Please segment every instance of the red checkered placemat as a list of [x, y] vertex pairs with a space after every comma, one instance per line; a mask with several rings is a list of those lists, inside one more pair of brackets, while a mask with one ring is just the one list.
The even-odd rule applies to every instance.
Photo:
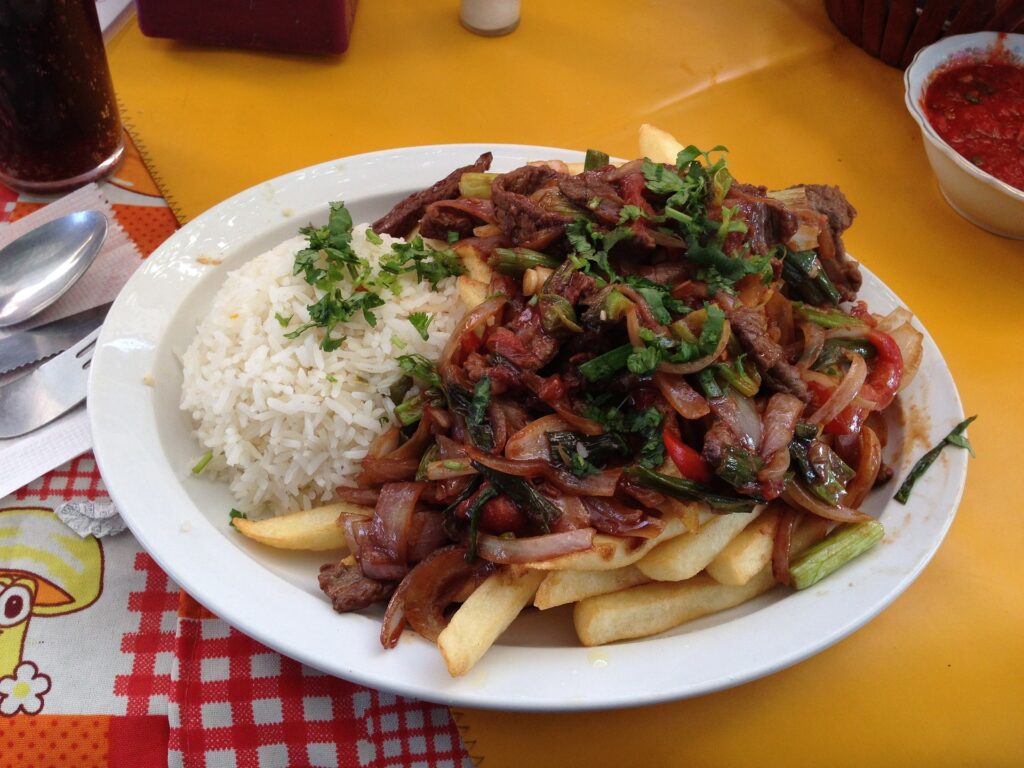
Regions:
[[[104, 543], [107, 554], [103, 581], [122, 580], [135, 584], [116, 608], [124, 615], [126, 628], [110, 650], [124, 656], [123, 672], [110, 676], [110, 699], [117, 702], [113, 712], [96, 712], [91, 695], [77, 699], [66, 687], [55, 715], [45, 692], [39, 714], [0, 718], [0, 745], [6, 735], [26, 740], [31, 732], [59, 729], [73, 742], [75, 726], [86, 722], [93, 740], [74, 753], [78, 766], [145, 766], [166, 764], [171, 768], [290, 768], [339, 766], [349, 768], [471, 768], [472, 764], [448, 708], [366, 688], [322, 673], [279, 654], [226, 624], [185, 594], [125, 532]], [[91, 453], [51, 472], [0, 502], [0, 515], [30, 505], [44, 510], [67, 501], [102, 501], [108, 497]], [[0, 767], [54, 764], [32, 761], [58, 759], [59, 735], [52, 753], [45, 737], [32, 740], [33, 750], [0, 753]], [[118, 562], [110, 555], [115, 539], [122, 539], [135, 549], [133, 555]], [[53, 642], [62, 628], [56, 621], [30, 631], [52, 630], [46, 638], [35, 637], [36, 642]], [[96, 614], [101, 623], [90, 630], [101, 634], [109, 624], [109, 614]], [[59, 682], [63, 670], [48, 666], [47, 675]], [[31, 720], [30, 731], [12, 731]], [[68, 657], [67, 664], [80, 664], [82, 659]]]

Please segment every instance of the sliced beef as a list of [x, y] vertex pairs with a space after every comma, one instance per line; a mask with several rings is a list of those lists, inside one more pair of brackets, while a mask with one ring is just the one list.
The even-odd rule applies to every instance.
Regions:
[[559, 345], [556, 339], [549, 335], [542, 329], [539, 315], [529, 306], [521, 315], [506, 326], [496, 328], [487, 338], [486, 345], [489, 351], [500, 355], [519, 368], [530, 371], [536, 371], [543, 367], [554, 358], [558, 351]]
[[749, 244], [752, 252], [763, 255], [773, 246], [786, 241], [797, 231], [799, 224], [796, 216], [781, 203], [767, 196], [767, 188], [744, 184], [733, 183], [723, 203], [723, 207], [737, 207], [738, 211], [734, 219], [742, 221], [748, 226], [746, 233], [732, 233], [727, 237], [723, 247], [726, 253], [730, 253], [745, 242]]
[[425, 237], [445, 240], [451, 232], [457, 233], [459, 239], [470, 237], [477, 226], [493, 223], [493, 212], [490, 201], [470, 199], [440, 200], [427, 206], [420, 222], [420, 233]]
[[819, 238], [819, 257], [823, 268], [830, 279], [837, 288], [845, 301], [854, 301], [862, 283], [862, 276], [857, 263], [846, 254], [841, 234], [852, 225], [856, 211], [837, 186], [810, 184], [801, 185], [810, 206], [827, 220], [827, 231], [823, 231]]
[[374, 580], [363, 575], [359, 566], [351, 566], [339, 563], [322, 565], [318, 578], [321, 589], [331, 601], [334, 611], [347, 612], [359, 610], [377, 602], [385, 600], [395, 588], [395, 584]]
[[856, 215], [856, 211], [839, 188], [831, 185], [809, 184], [802, 185], [807, 199], [811, 206], [827, 217], [829, 225], [836, 233], [840, 234], [850, 227]]
[[558, 188], [569, 201], [585, 209], [590, 210], [594, 218], [603, 223], [612, 226], [616, 225], [620, 217], [623, 201], [615, 187], [604, 178], [600, 172], [586, 171], [574, 176], [566, 176], [558, 179]]
[[[646, 214], [651, 214], [655, 211], [645, 196], [646, 180], [641, 172], [635, 172], [624, 175], [619, 180], [619, 184], [622, 191], [622, 198], [625, 204], [636, 206]], [[634, 233], [634, 243], [644, 248], [653, 249], [656, 245], [656, 240], [651, 230], [649, 221], [645, 218], [636, 218], [629, 225]]]
[[717, 468], [721, 463], [727, 448], [732, 447], [739, 447], [739, 440], [735, 432], [727, 421], [717, 417], [705, 434], [704, 443], [701, 455], [702, 459], [713, 468]]
[[733, 332], [746, 352], [751, 355], [766, 384], [775, 391], [791, 394], [806, 402], [810, 402], [810, 394], [797, 369], [786, 360], [783, 348], [768, 336], [766, 317], [761, 309], [741, 307], [728, 312], [728, 316]]
[[428, 205], [437, 201], [455, 198], [459, 195], [458, 186], [462, 174], [468, 172], [483, 172], [489, 169], [492, 159], [492, 154], [486, 151], [472, 164], [459, 168], [427, 189], [412, 194], [393, 207], [390, 212], [372, 224], [372, 229], [379, 234], [388, 234], [395, 237], [406, 237], [423, 215]]
[[504, 235], [513, 245], [541, 249], [545, 248], [563, 235], [565, 225], [571, 221], [571, 217], [545, 209], [530, 196], [547, 186], [556, 185], [563, 175], [546, 166], [531, 166], [527, 165], [498, 177], [492, 183], [491, 192], [495, 218]]

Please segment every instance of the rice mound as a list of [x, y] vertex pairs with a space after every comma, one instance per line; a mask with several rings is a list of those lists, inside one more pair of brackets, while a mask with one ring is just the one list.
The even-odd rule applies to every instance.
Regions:
[[[183, 358], [182, 409], [191, 414], [197, 439], [215, 457], [204, 472], [227, 479], [239, 509], [247, 512], [304, 510], [333, 499], [336, 486], [353, 485], [370, 442], [392, 425], [394, 405], [386, 393], [403, 374], [396, 357], [415, 352], [436, 360], [462, 313], [454, 278], [447, 278], [433, 291], [428, 283], [416, 283], [414, 274], [400, 277], [400, 293], [380, 292], [386, 304], [376, 309], [377, 325], [371, 328], [360, 312], [332, 333], [348, 337], [339, 349], [327, 353], [319, 348], [324, 331], [316, 327], [291, 340], [284, 335], [309, 319], [308, 307], [320, 298], [319, 292], [293, 271], [294, 254], [307, 245], [302, 236], [284, 242], [228, 274]], [[396, 239], [383, 235], [381, 246], [365, 240], [366, 224], [353, 228], [352, 248], [375, 267]], [[424, 341], [408, 319], [411, 312], [430, 312], [429, 340]], [[291, 319], [286, 329], [275, 315]]]

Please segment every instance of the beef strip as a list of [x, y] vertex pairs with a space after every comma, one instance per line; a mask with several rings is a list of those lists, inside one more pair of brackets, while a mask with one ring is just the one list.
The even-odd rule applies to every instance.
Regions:
[[359, 610], [377, 602], [387, 599], [395, 587], [394, 583], [383, 582], [363, 576], [359, 566], [351, 566], [339, 563], [335, 564], [326, 564], [321, 567], [318, 578], [321, 589], [331, 601], [333, 608], [338, 612], [347, 612]]
[[547, 210], [533, 200], [530, 196], [547, 185], [556, 184], [563, 175], [546, 166], [525, 166], [498, 177], [493, 181], [491, 191], [495, 218], [504, 235], [512, 245], [543, 249], [563, 235], [565, 225], [571, 221], [570, 217]]
[[828, 230], [819, 237], [819, 256], [823, 268], [830, 279], [839, 291], [844, 301], [854, 301], [862, 283], [862, 277], [857, 263], [846, 254], [841, 234], [850, 227], [857, 213], [838, 187], [828, 185], [808, 184], [802, 186], [808, 202], [813, 209], [823, 215], [827, 219]]
[[586, 171], [575, 176], [566, 176], [558, 179], [558, 188], [569, 201], [585, 209], [590, 210], [595, 219], [610, 226], [617, 225], [624, 202], [615, 187], [603, 178], [601, 173], [594, 171]]
[[752, 357], [766, 384], [775, 391], [791, 394], [806, 402], [810, 402], [810, 394], [797, 369], [786, 360], [783, 348], [768, 336], [766, 319], [762, 310], [748, 307], [742, 307], [729, 311], [728, 316], [732, 330], [742, 346]]
[[723, 207], [738, 207], [734, 220], [744, 221], [747, 227], [746, 233], [730, 233], [722, 247], [729, 254], [744, 242], [749, 243], [752, 252], [763, 255], [773, 246], [786, 241], [797, 231], [799, 225], [796, 215], [790, 211], [781, 203], [767, 196], [767, 188], [745, 184], [733, 183], [723, 203]]
[[519, 316], [505, 326], [495, 328], [487, 338], [486, 345], [488, 350], [501, 356], [520, 368], [530, 371], [536, 371], [543, 367], [554, 358], [559, 348], [559, 342], [542, 329], [539, 315], [533, 307], [527, 307]]
[[706, 431], [701, 457], [710, 467], [717, 468], [721, 463], [727, 447], [739, 448], [739, 440], [733, 429], [726, 420], [716, 418], [713, 422], [711, 427]]
[[399, 202], [384, 216], [372, 224], [372, 229], [379, 234], [388, 234], [395, 237], [406, 237], [423, 215], [428, 205], [438, 201], [457, 197], [459, 193], [458, 185], [462, 174], [468, 172], [483, 172], [489, 169], [492, 159], [492, 154], [486, 151], [474, 163], [457, 169], [427, 189], [416, 192]]
[[425, 237], [446, 240], [450, 232], [456, 232], [459, 239], [470, 237], [477, 226], [493, 222], [493, 213], [489, 201], [479, 200], [457, 199], [459, 200], [443, 200], [432, 203], [427, 206], [420, 222], [420, 233]]

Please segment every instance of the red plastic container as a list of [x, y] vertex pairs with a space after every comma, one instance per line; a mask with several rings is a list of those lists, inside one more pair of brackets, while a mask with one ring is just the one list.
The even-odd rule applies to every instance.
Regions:
[[251, 48], [311, 54], [337, 54], [347, 50], [356, 8], [356, 0], [136, 0], [140, 28], [144, 35], [219, 46]]

